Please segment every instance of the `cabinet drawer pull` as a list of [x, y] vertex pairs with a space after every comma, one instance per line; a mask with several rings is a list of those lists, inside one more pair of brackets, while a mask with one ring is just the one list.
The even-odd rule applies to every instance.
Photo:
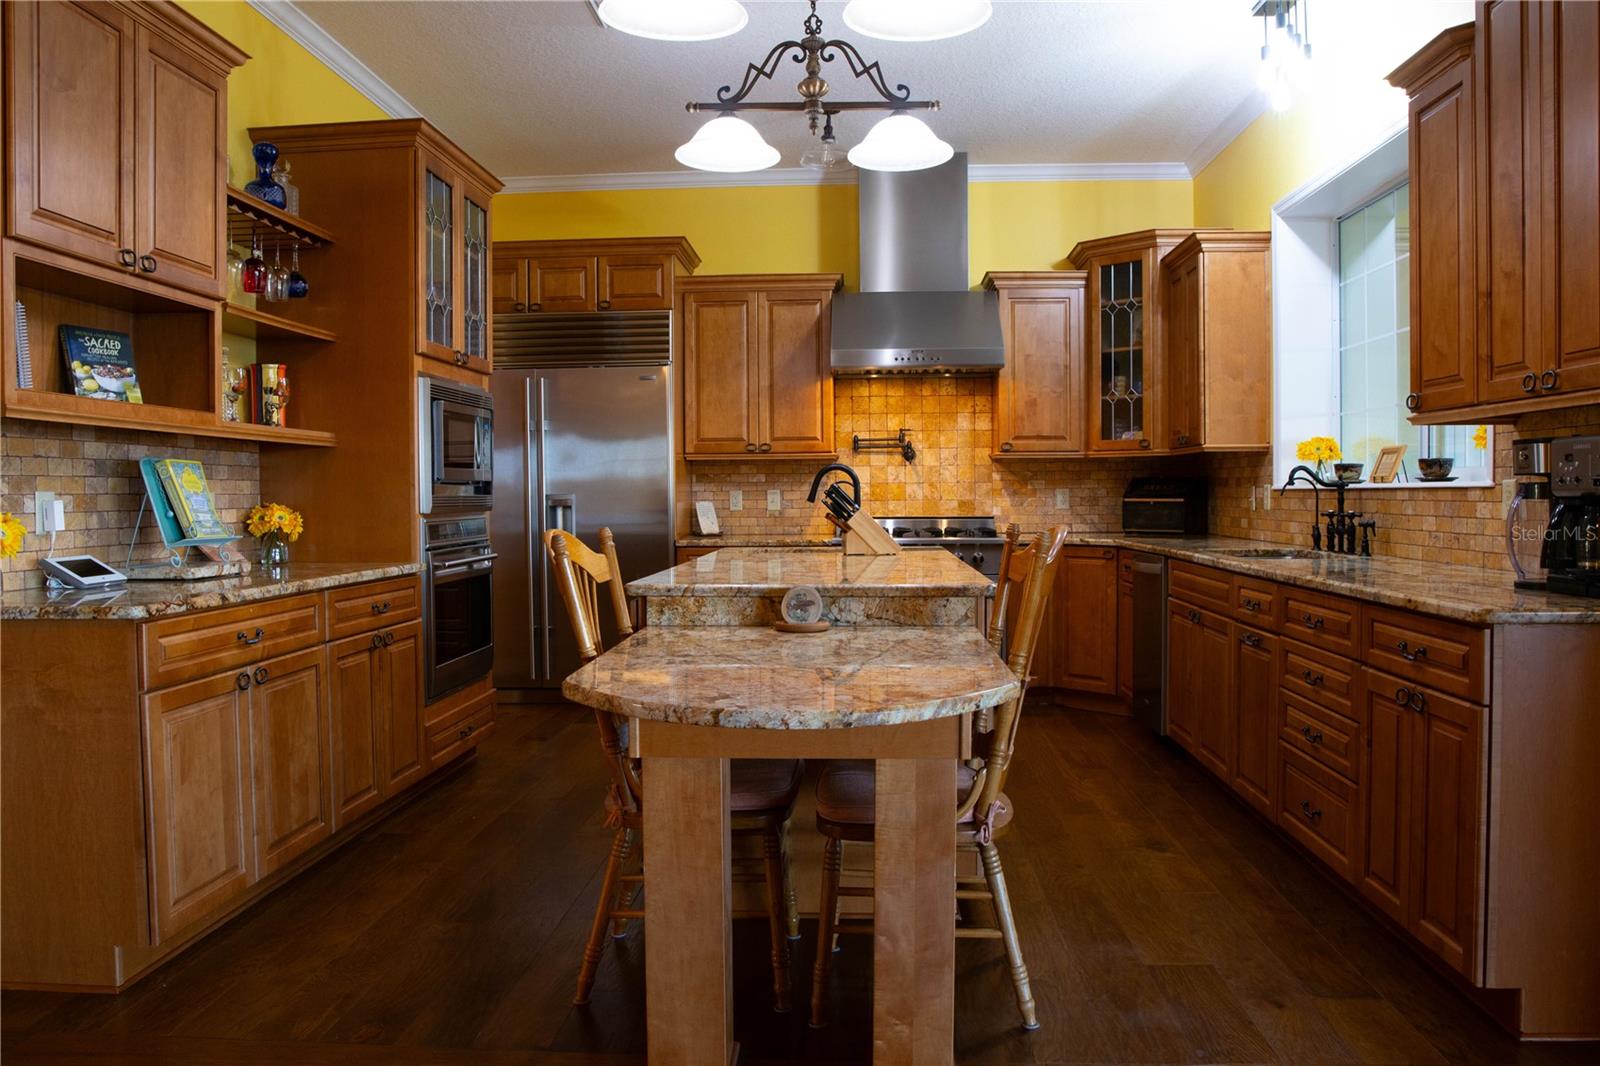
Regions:
[[250, 686], [251, 682], [250, 674], [247, 672], [241, 672], [236, 677], [236, 688], [241, 691], [247, 690]]
[[1312, 822], [1317, 822], [1321, 817], [1323, 813], [1320, 808], [1313, 808], [1308, 800], [1301, 800], [1300, 807], [1302, 812], [1307, 819]]
[[269, 679], [269, 674], [267, 668], [263, 666], [258, 666], [253, 673], [253, 682], [258, 685], [263, 684]]
[[1308, 742], [1314, 745], [1322, 744], [1324, 738], [1322, 732], [1314, 730], [1309, 726], [1303, 726], [1301, 730], [1302, 734]]
[[1396, 689], [1394, 698], [1397, 705], [1408, 707], [1414, 711], [1425, 712], [1427, 706], [1425, 693], [1420, 690], [1414, 690], [1405, 686], [1401, 686]]
[[382, 634], [382, 642], [383, 646], [387, 647], [393, 644], [395, 639], [395, 635], [393, 631], [387, 631]]
[[373, 649], [377, 649], [383, 646], [383, 639], [381, 634], [373, 633], [370, 644]]
[[130, 248], [123, 248], [118, 250], [118, 258], [121, 265], [127, 268], [135, 268], [137, 264], [137, 257], [134, 251]]
[[1013, 450], [1014, 446], [1013, 442], [1009, 441], [1001, 442], [1000, 449], [1003, 452], [1010, 452]]
[[1557, 388], [1558, 382], [1558, 372], [1552, 369], [1544, 371], [1540, 377], [1540, 384], [1543, 389], [1547, 391]]
[[1418, 410], [1420, 406], [1420, 395], [1416, 393], [1409, 393], [1405, 402], [1407, 409], [1414, 412]]
[[1302, 670], [1301, 676], [1308, 686], [1316, 687], [1324, 684], [1325, 679], [1322, 673], [1315, 672], [1308, 668]]
[[1201, 622], [1201, 615], [1199, 611], [1191, 609], [1187, 613], [1188, 620], [1192, 623], [1197, 624]]
[[1314, 615], [1308, 612], [1302, 614], [1301, 621], [1308, 628], [1314, 630], [1322, 629], [1326, 620], [1321, 616]]
[[388, 612], [392, 607], [391, 601], [386, 600], [371, 605], [371, 609], [374, 614], [383, 614]]
[[264, 637], [264, 632], [262, 628], [256, 626], [253, 636], [247, 634], [243, 631], [236, 632], [236, 640], [247, 646], [252, 646], [260, 643]]
[[158, 267], [158, 263], [154, 256], [147, 254], [139, 257], [138, 262], [138, 266], [141, 271], [147, 273], [155, 273]]
[[464, 739], [470, 736], [476, 729], [476, 725], [468, 725], [459, 730], [457, 738]]
[[1253, 633], [1246, 633], [1241, 636], [1241, 641], [1247, 646], [1253, 648], [1259, 648], [1261, 645], [1261, 637]]
[[1521, 380], [1521, 387], [1525, 393], [1532, 394], [1537, 391], [1538, 383], [1538, 378], [1536, 374], [1530, 371], [1529, 373], [1525, 374]]
[[1241, 599], [1241, 605], [1244, 609], [1252, 612], [1256, 612], [1260, 610], [1262, 605], [1261, 601], [1246, 597]]
[[1414, 662], [1427, 656], [1427, 647], [1421, 646], [1412, 649], [1405, 640], [1399, 640], [1396, 646], [1398, 652], [1404, 659]]

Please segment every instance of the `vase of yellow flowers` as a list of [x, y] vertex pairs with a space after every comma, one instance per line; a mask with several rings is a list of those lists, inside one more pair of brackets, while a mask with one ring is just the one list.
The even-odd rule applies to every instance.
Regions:
[[1316, 436], [1301, 442], [1296, 446], [1296, 458], [1303, 462], [1314, 464], [1315, 471], [1318, 477], [1325, 480], [1327, 476], [1327, 464], [1341, 460], [1342, 454], [1337, 441], [1329, 436]]
[[297, 540], [304, 528], [304, 520], [300, 513], [282, 504], [276, 503], [263, 503], [252, 508], [246, 519], [246, 529], [260, 542], [262, 566], [278, 570], [289, 563], [289, 544]]
[[14, 557], [21, 549], [26, 530], [24, 524], [9, 512], [0, 512], [0, 559], [8, 559]]

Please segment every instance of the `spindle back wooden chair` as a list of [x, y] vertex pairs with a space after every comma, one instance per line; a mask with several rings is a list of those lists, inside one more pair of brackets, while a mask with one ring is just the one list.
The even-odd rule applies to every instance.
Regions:
[[[974, 747], [983, 754], [958, 767], [955, 807], [958, 850], [977, 857], [982, 874], [957, 874], [957, 901], [989, 901], [996, 919], [993, 926], [958, 924], [956, 937], [1003, 940], [1018, 1006], [1026, 1029], [1038, 1029], [1037, 1014], [996, 842], [1011, 822], [1015, 809], [1002, 789], [1013, 758], [1030, 665], [1045, 616], [1067, 532], [1063, 526], [1046, 531], [1018, 550], [1016, 526], [1007, 529], [988, 636], [995, 648], [1005, 647], [1007, 665], [1023, 683], [1023, 691], [989, 715], [976, 715]], [[825, 836], [817, 955], [814, 963], [811, 1025], [824, 1026], [832, 954], [839, 934], [871, 932], [871, 920], [839, 920], [838, 903], [840, 896], [871, 896], [871, 887], [839, 885], [844, 840], [871, 841], [874, 835], [875, 794], [872, 763], [830, 763], [817, 785], [817, 827]]]
[[[776, 1010], [788, 1011], [791, 993], [788, 941], [798, 939], [798, 911], [790, 879], [786, 830], [799, 788], [802, 767], [797, 760], [735, 760], [732, 765], [731, 810], [733, 835], [761, 837], [761, 858], [735, 858], [735, 881], [765, 881], [766, 907], [758, 914], [769, 922]], [[574, 1004], [587, 1004], [602, 956], [608, 925], [614, 939], [624, 936], [629, 920], [644, 918], [638, 896], [645, 886], [644, 872], [626, 872], [643, 828], [643, 792], [640, 764], [629, 755], [629, 719], [596, 709], [594, 713], [610, 779], [605, 805], [607, 826], [615, 832], [579, 974]], [[620, 643], [634, 632], [613, 535], [608, 528], [600, 529], [600, 553], [564, 530], [549, 530], [545, 538], [558, 593], [566, 609], [584, 663], [603, 653], [599, 611], [602, 598], [610, 598]]]

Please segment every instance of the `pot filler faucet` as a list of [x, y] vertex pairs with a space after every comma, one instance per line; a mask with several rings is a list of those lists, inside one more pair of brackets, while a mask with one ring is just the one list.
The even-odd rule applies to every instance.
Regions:
[[[1377, 522], [1372, 519], [1362, 520], [1362, 513], [1346, 509], [1345, 495], [1347, 484], [1337, 478], [1332, 481], [1325, 480], [1309, 467], [1302, 464], [1293, 467], [1279, 492], [1280, 498], [1290, 485], [1303, 481], [1314, 489], [1314, 516], [1319, 513], [1326, 519], [1326, 551], [1349, 555], [1356, 555], [1358, 529], [1360, 534], [1359, 555], [1370, 557], [1372, 553], [1372, 539]], [[1320, 511], [1320, 488], [1334, 489], [1337, 495], [1335, 509]], [[1324, 550], [1324, 536], [1314, 517], [1311, 529], [1312, 546], [1314, 550]]]

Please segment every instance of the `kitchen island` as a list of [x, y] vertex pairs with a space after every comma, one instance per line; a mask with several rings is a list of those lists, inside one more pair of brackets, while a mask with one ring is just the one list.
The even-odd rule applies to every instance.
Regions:
[[[844, 557], [838, 550], [734, 548], [629, 584], [629, 595], [645, 597], [651, 624], [567, 678], [562, 691], [572, 700], [633, 719], [632, 744], [643, 763], [646, 876], [651, 900], [646, 908], [649, 1060], [653, 1063], [722, 1064], [732, 1057], [729, 813], [729, 758], [851, 758], [877, 761], [874, 866], [874, 1063], [938, 1066], [953, 1062], [957, 760], [971, 756], [970, 716], [1019, 696], [1020, 686], [978, 629], [990, 582], [939, 548], [882, 557]], [[818, 588], [836, 624], [821, 634], [783, 634], [764, 624], [785, 589], [799, 583]], [[903, 624], [922, 617], [937, 624]]]

